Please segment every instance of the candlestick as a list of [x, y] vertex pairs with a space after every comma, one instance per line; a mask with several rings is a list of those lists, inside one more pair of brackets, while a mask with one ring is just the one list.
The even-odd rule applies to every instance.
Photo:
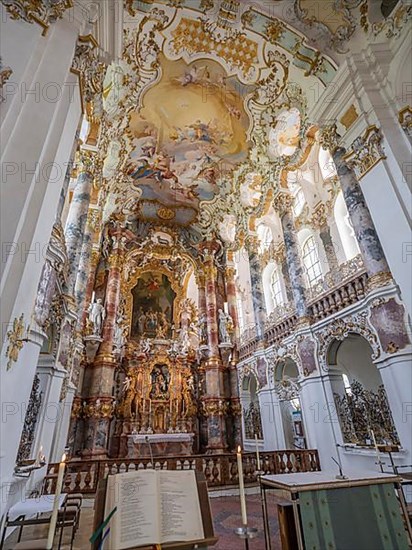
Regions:
[[237, 454], [238, 477], [239, 479], [239, 489], [241, 509], [242, 524], [246, 527], [247, 525], [247, 519], [246, 504], [244, 486], [243, 470], [242, 459], [241, 447], [238, 445]]
[[380, 455], [376, 440], [374, 433], [374, 432], [371, 428], [371, 433], [372, 439], [375, 449], [378, 463], [382, 471], [382, 463], [380, 457]]
[[143, 412], [145, 412], [145, 401], [146, 401], [143, 397], [142, 401], [143, 399]]
[[53, 509], [49, 527], [47, 542], [47, 550], [52, 550], [57, 521], [59, 506], [60, 496], [62, 488], [65, 468], [66, 453], [63, 453], [59, 466], [56, 487], [55, 496], [53, 504]]
[[257, 470], [260, 471], [261, 469], [260, 458], [259, 454], [258, 439], [257, 434], [255, 434], [255, 438], [256, 452], [257, 466]]

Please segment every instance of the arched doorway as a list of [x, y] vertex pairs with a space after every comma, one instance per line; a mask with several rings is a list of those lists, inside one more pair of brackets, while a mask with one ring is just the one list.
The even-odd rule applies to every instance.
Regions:
[[286, 448], [294, 449], [295, 448], [306, 448], [306, 444], [299, 391], [299, 383], [298, 385], [299, 371], [297, 365], [290, 357], [280, 360], [275, 369], [275, 390], [279, 401], [285, 444]]
[[371, 446], [375, 444], [388, 444], [399, 445], [399, 438], [393, 420], [386, 393], [380, 373], [371, 358], [373, 350], [367, 340], [358, 334], [351, 333], [342, 341], [335, 340], [330, 344], [327, 355], [327, 360], [335, 403], [344, 443], [349, 443], [361, 446]]

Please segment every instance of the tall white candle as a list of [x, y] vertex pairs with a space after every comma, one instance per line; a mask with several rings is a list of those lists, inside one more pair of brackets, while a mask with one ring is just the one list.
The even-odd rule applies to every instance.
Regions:
[[380, 455], [376, 440], [374, 433], [374, 432], [371, 428], [371, 434], [373, 442], [374, 445], [377, 458], [378, 463], [381, 467], [381, 465]]
[[50, 522], [48, 535], [47, 542], [47, 550], [51, 550], [53, 546], [53, 542], [54, 538], [57, 521], [59, 506], [59, 501], [62, 488], [65, 468], [66, 453], [62, 455], [61, 461], [59, 465], [57, 481], [54, 501], [52, 514]]
[[260, 458], [259, 454], [258, 439], [257, 434], [255, 434], [255, 438], [256, 452], [257, 470], [260, 471], [261, 469]]
[[242, 458], [241, 447], [239, 446], [237, 450], [237, 462], [239, 482], [239, 489], [241, 509], [241, 514], [242, 522], [243, 526], [247, 526], [247, 519], [246, 504], [244, 486], [243, 467], [242, 462]]

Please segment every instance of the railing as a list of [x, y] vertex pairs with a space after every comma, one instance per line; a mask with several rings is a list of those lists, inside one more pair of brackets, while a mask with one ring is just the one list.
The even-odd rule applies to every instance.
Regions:
[[[324, 279], [308, 292], [308, 299], [309, 313], [315, 323], [363, 299], [367, 291], [367, 283], [368, 277], [362, 262], [360, 254], [351, 260], [339, 266], [339, 271], [327, 274]], [[265, 324], [265, 342], [267, 346], [279, 343], [286, 337], [294, 332], [297, 319], [290, 304], [286, 305], [271, 314]], [[240, 340], [239, 357], [241, 361], [253, 355], [257, 348], [257, 338], [244, 338]]]
[[325, 318], [332, 314], [337, 312], [363, 299], [367, 291], [367, 280], [368, 278], [366, 273], [361, 274], [356, 276], [351, 280], [345, 283], [339, 287], [334, 289], [310, 304], [315, 322]]
[[[152, 467], [152, 462], [150, 458], [135, 459], [72, 460], [67, 463], [63, 492], [70, 493], [95, 494], [99, 481], [108, 475]], [[227, 454], [162, 457], [154, 457], [153, 462], [156, 469], [167, 470], [193, 470], [204, 473], [209, 487], [225, 487], [238, 484], [238, 475], [236, 453], [228, 453]], [[280, 450], [260, 453], [261, 467], [265, 474], [275, 474], [316, 471], [320, 471], [320, 464], [317, 450]], [[256, 453], [243, 453], [243, 467], [246, 484], [257, 483], [256, 473]], [[54, 494], [58, 468], [58, 464], [49, 464], [43, 487], [44, 494]]]

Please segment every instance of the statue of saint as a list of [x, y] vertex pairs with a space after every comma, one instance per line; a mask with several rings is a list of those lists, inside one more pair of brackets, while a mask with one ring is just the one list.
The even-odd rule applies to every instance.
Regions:
[[230, 339], [228, 329], [228, 317], [225, 312], [221, 309], [218, 310], [219, 326], [219, 334], [221, 343], [230, 343]]
[[114, 347], [119, 351], [123, 349], [125, 341], [124, 329], [122, 325], [123, 319], [124, 321], [124, 317], [121, 313], [117, 318], [115, 327], [114, 332]]
[[138, 333], [141, 335], [143, 335], [145, 331], [146, 323], [146, 316], [144, 312], [140, 306], [140, 308], [138, 314]]
[[95, 303], [90, 303], [88, 310], [88, 317], [93, 325], [93, 334], [100, 336], [102, 331], [103, 325], [104, 320], [106, 316], [106, 312], [104, 307], [102, 304], [102, 299], [98, 298]]
[[199, 336], [200, 344], [207, 344], [207, 339], [208, 341], [207, 334], [207, 318], [206, 314], [202, 314], [200, 318], [198, 323], [199, 327]]

